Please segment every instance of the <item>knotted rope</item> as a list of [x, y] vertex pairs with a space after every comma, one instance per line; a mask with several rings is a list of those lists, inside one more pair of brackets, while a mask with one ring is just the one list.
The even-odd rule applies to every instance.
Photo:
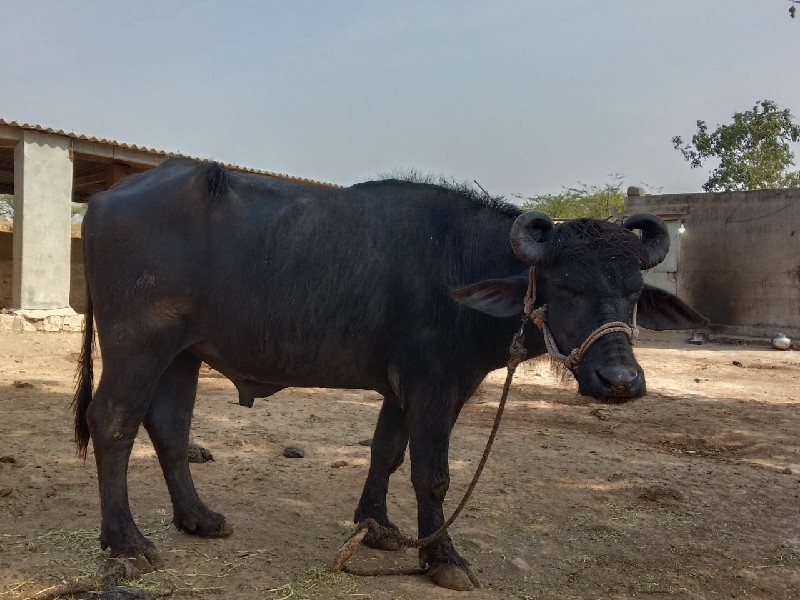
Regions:
[[550, 329], [547, 324], [547, 305], [545, 304], [538, 308], [534, 308], [536, 294], [535, 267], [531, 267], [529, 271], [529, 284], [524, 303], [524, 310], [526, 317], [542, 331], [547, 351], [551, 357], [561, 363], [568, 369], [574, 372], [578, 367], [584, 355], [590, 346], [603, 336], [613, 333], [623, 333], [627, 335], [631, 343], [635, 343], [639, 333], [637, 322], [637, 308], [634, 304], [632, 319], [632, 324], [619, 321], [608, 322], [603, 324], [591, 332], [580, 346], [572, 350], [569, 354], [565, 355], [560, 352]]

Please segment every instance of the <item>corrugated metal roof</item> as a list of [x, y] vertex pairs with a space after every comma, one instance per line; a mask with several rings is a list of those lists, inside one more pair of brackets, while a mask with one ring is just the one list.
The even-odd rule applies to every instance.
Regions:
[[[11, 121], [0, 118], [0, 126], [5, 126], [50, 133], [88, 142], [112, 146], [145, 153], [166, 158], [171, 157], [183, 157], [203, 161], [209, 161], [209, 159], [191, 156], [175, 152], [171, 152], [110, 139], [100, 138], [62, 129], [58, 129], [36, 124]], [[269, 177], [311, 185], [326, 187], [342, 187], [337, 184], [330, 183], [247, 167], [234, 164], [216, 161], [227, 168], [240, 172]]]

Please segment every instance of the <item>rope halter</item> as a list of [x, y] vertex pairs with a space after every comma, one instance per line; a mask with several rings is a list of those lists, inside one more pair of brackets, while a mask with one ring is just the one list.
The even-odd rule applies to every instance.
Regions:
[[542, 331], [547, 351], [552, 358], [561, 363], [568, 369], [574, 372], [578, 367], [584, 355], [590, 346], [603, 336], [613, 333], [623, 333], [627, 335], [633, 345], [638, 337], [639, 330], [637, 326], [637, 308], [635, 304], [631, 324], [620, 321], [607, 322], [592, 331], [580, 346], [574, 349], [567, 355], [562, 354], [559, 350], [551, 331], [547, 324], [547, 304], [534, 308], [536, 294], [535, 267], [531, 267], [529, 271], [529, 283], [524, 302], [524, 311], [523, 324], [528, 319]]

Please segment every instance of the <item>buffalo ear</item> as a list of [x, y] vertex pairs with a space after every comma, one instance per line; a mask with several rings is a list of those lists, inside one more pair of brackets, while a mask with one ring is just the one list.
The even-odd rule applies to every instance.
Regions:
[[708, 319], [698, 313], [687, 304], [676, 296], [670, 293], [653, 286], [645, 285], [637, 304], [637, 317], [638, 325], [644, 328], [654, 330], [695, 329], [702, 329], [709, 324]]
[[522, 313], [524, 299], [528, 285], [528, 277], [514, 277], [510, 278], [485, 280], [450, 292], [451, 297], [456, 301], [471, 308], [495, 317], [511, 317]]

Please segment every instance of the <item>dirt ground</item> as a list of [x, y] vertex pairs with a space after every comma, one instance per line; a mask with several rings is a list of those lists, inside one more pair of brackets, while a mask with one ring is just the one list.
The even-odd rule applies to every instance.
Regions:
[[[171, 504], [151, 445], [144, 432], [134, 448], [129, 473], [132, 506], [137, 523], [157, 544], [166, 568], [125, 584], [175, 598], [289, 599], [375, 599], [460, 598], [480, 599], [665, 598], [800, 598], [800, 353], [755, 346], [688, 345], [684, 334], [646, 338], [635, 351], [647, 374], [649, 395], [627, 406], [604, 406], [577, 396], [575, 384], [562, 385], [544, 363], [527, 364], [519, 372], [494, 450], [473, 500], [451, 531], [458, 548], [471, 560], [484, 588], [464, 594], [436, 588], [424, 577], [360, 578], [326, 573], [326, 567], [351, 530], [350, 522], [367, 470], [370, 450], [357, 442], [370, 437], [379, 409], [379, 396], [372, 392], [313, 389], [286, 390], [250, 409], [239, 407], [233, 385], [209, 372], [202, 376], [193, 430], [195, 439], [214, 453], [215, 462], [191, 465], [197, 487], [209, 506], [226, 514], [235, 531], [228, 539], [205, 540], [182, 534], [170, 526]], [[86, 587], [105, 558], [98, 545], [99, 506], [93, 457], [79, 461], [72, 445], [70, 402], [80, 336], [76, 334], [0, 334], [0, 599], [46, 598], [57, 584], [74, 581]], [[504, 372], [492, 373], [462, 414], [451, 444], [451, 486], [445, 511], [449, 515], [462, 495], [481, 454], [497, 405]], [[406, 532], [415, 533], [415, 505], [407, 461], [391, 481], [390, 516]], [[383, 553], [362, 548], [353, 563], [372, 566], [416, 566], [415, 552]], [[303, 459], [282, 458], [284, 446], [303, 446]]]

